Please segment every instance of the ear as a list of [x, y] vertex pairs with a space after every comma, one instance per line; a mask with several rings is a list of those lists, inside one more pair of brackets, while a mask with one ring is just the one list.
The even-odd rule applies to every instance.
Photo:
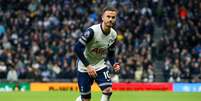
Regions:
[[101, 16], [102, 21], [103, 21], [103, 17], [104, 15]]

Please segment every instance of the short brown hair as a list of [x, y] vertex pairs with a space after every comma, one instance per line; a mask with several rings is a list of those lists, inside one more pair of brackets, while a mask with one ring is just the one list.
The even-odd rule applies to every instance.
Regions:
[[117, 12], [119, 11], [115, 8], [110, 6], [108, 6], [104, 8], [102, 12], [103, 15], [105, 13], [103, 12], [109, 11], [113, 11]]

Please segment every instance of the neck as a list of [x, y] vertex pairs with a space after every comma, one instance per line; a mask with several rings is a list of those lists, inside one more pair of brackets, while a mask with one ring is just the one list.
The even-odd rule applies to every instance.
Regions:
[[103, 22], [101, 26], [104, 33], [109, 33], [110, 31], [110, 27], [105, 26], [105, 24]]

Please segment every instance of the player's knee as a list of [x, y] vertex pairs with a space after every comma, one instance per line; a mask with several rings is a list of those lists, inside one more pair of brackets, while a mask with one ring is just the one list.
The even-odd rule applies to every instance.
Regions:
[[112, 94], [112, 87], [108, 87], [103, 90], [103, 94], [107, 96], [108, 98], [109, 99]]
[[108, 87], [104, 89], [103, 92], [104, 93], [112, 93], [112, 87]]

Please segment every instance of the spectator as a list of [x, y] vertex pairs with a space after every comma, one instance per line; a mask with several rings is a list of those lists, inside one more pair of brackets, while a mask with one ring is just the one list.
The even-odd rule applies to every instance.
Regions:
[[18, 77], [17, 72], [14, 67], [11, 67], [9, 71], [8, 70], [7, 79], [9, 81], [18, 81]]

